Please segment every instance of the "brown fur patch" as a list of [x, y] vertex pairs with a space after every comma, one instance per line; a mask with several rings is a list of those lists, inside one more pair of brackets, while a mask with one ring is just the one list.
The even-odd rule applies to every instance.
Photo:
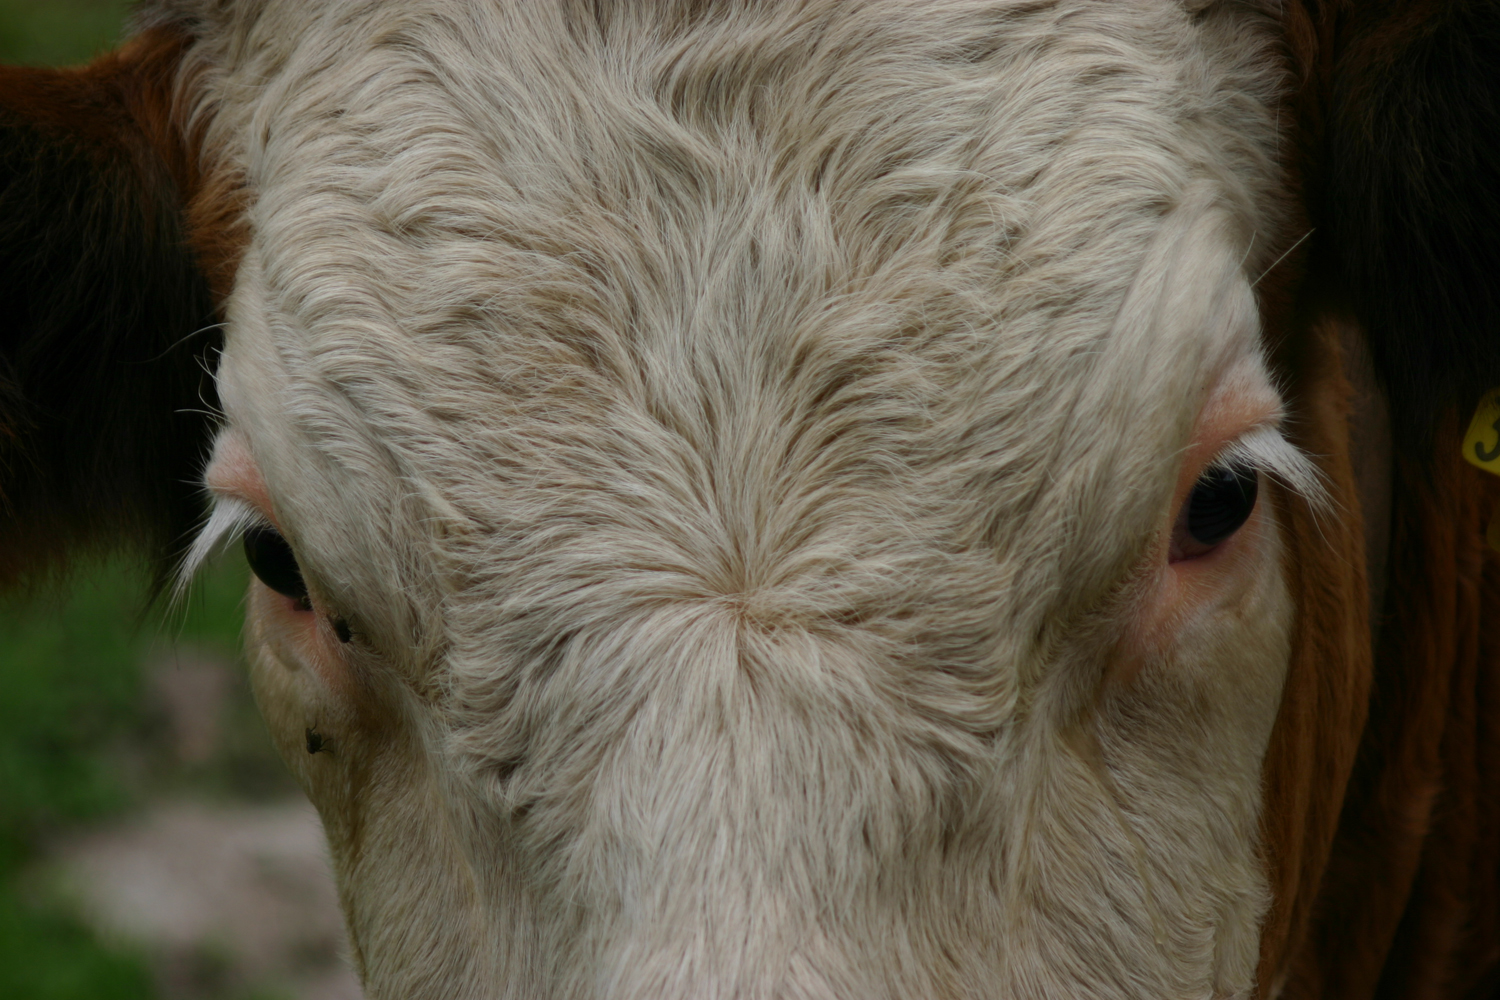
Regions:
[[[1303, 618], [1277, 730], [1267, 761], [1266, 841], [1277, 899], [1262, 939], [1261, 989], [1269, 996], [1284, 981], [1282, 997], [1327, 1000], [1477, 996], [1500, 981], [1500, 805], [1493, 793], [1500, 771], [1500, 696], [1492, 667], [1500, 651], [1485, 627], [1500, 618], [1500, 557], [1484, 546], [1483, 527], [1500, 505], [1500, 481], [1467, 466], [1459, 457], [1460, 421], [1449, 416], [1432, 465], [1398, 457], [1389, 574], [1382, 634], [1369, 694], [1361, 626], [1363, 552], [1357, 544], [1353, 484], [1345, 478], [1350, 441], [1336, 417], [1348, 411], [1348, 383], [1327, 365], [1335, 324], [1325, 320], [1310, 334], [1311, 354], [1293, 391], [1308, 450], [1327, 456], [1324, 467], [1347, 509], [1343, 517], [1314, 524], [1295, 511], [1289, 528], [1294, 576], [1301, 586]], [[1351, 775], [1350, 760], [1353, 739], [1361, 740]], [[1336, 836], [1330, 820], [1342, 801]], [[1366, 698], [1370, 715], [1359, 737]]]
[[1493, 979], [1500, 943], [1496, 906], [1497, 848], [1500, 838], [1493, 792], [1500, 750], [1490, 719], [1500, 717], [1493, 668], [1497, 647], [1483, 632], [1500, 606], [1500, 560], [1482, 542], [1485, 523], [1500, 501], [1500, 482], [1464, 464], [1459, 457], [1460, 425], [1451, 415], [1439, 439], [1439, 456], [1430, 470], [1408, 459], [1399, 463], [1386, 635], [1377, 661], [1377, 692], [1313, 932], [1297, 964], [1290, 997], [1461, 997]]
[[184, 213], [188, 240], [219, 304], [227, 297], [249, 234], [243, 218], [245, 204], [242, 178], [213, 150], [205, 147], [204, 125], [189, 121], [196, 80], [191, 73], [182, 74], [183, 61], [192, 39], [171, 28], [152, 28], [83, 67], [63, 70], [0, 67], [0, 103], [74, 143], [94, 146], [103, 157], [113, 150], [126, 151], [144, 176], [165, 171], [171, 185], [146, 186], [145, 193], [171, 201]]
[[[1500, 769], [1500, 694], [1492, 672], [1498, 650], [1483, 629], [1500, 609], [1500, 559], [1483, 545], [1483, 528], [1500, 499], [1500, 482], [1463, 464], [1457, 452], [1463, 414], [1448, 409], [1432, 444], [1413, 449], [1415, 427], [1408, 373], [1390, 371], [1390, 331], [1375, 359], [1384, 380], [1401, 382], [1403, 403], [1392, 410], [1401, 453], [1395, 456], [1390, 545], [1366, 726], [1351, 664], [1361, 656], [1360, 638], [1350, 632], [1353, 568], [1331, 557], [1347, 543], [1348, 513], [1320, 537], [1294, 525], [1295, 572], [1318, 592], [1303, 591], [1303, 633], [1267, 766], [1266, 850], [1273, 863], [1276, 901], [1262, 940], [1261, 983], [1268, 996], [1283, 982], [1286, 998], [1473, 997], [1500, 986], [1500, 804], [1493, 793]], [[1285, 35], [1295, 91], [1290, 103], [1299, 127], [1291, 167], [1301, 176], [1312, 221], [1321, 228], [1309, 258], [1306, 302], [1362, 294], [1342, 282], [1340, 254], [1390, 251], [1334, 244], [1341, 234], [1327, 202], [1347, 190], [1352, 160], [1340, 166], [1329, 139], [1358, 115], [1386, 113], [1370, 101], [1431, 99], [1442, 113], [1443, 79], [1431, 75], [1466, 64], [1436, 62], [1407, 88], [1398, 77], [1428, 36], [1479, 16], [1480, 5], [1445, 0], [1305, 1], [1285, 8]], [[1321, 357], [1327, 336], [1314, 329], [1308, 355], [1292, 365], [1315, 396], [1344, 393]], [[1406, 316], [1398, 326], [1403, 336], [1427, 344], [1440, 311], [1429, 310], [1420, 334]], [[1362, 741], [1346, 791], [1348, 740]], [[1449, 389], [1425, 391], [1428, 410], [1441, 409]], [[1329, 840], [1328, 812], [1342, 804], [1336, 836]], [[1315, 454], [1331, 454], [1325, 441], [1299, 441]], [[1415, 292], [1431, 285], [1413, 273], [1402, 276]], [[1348, 483], [1338, 482], [1334, 491], [1352, 507]], [[1412, 376], [1442, 382], [1444, 377], [1419, 370]], [[1357, 440], [1332, 441], [1340, 455]], [[1306, 647], [1322, 644], [1325, 653], [1310, 656]], [[1336, 607], [1340, 589], [1351, 608]]]
[[221, 305], [231, 291], [238, 262], [250, 237], [244, 218], [245, 193], [241, 176], [214, 150], [205, 147], [206, 118], [194, 123], [189, 118], [196, 82], [193, 73], [182, 74], [181, 65], [191, 41], [171, 29], [157, 28], [143, 33], [120, 50], [103, 57], [89, 69], [117, 74], [124, 104], [150, 147], [165, 161], [182, 200], [188, 238], [200, 268], [211, 286], [216, 304]]
[[1301, 608], [1282, 703], [1264, 768], [1267, 786], [1263, 823], [1264, 842], [1275, 900], [1263, 931], [1260, 979], [1263, 994], [1269, 995], [1286, 958], [1304, 935], [1333, 840], [1343, 788], [1352, 767], [1370, 686], [1369, 633], [1364, 564], [1364, 540], [1349, 445], [1350, 388], [1342, 372], [1337, 324], [1327, 320], [1314, 325], [1296, 345], [1298, 355], [1279, 359], [1289, 373], [1290, 427], [1296, 444], [1316, 457], [1339, 508], [1338, 516], [1323, 516], [1296, 502], [1287, 513], [1288, 574]]
[[199, 516], [201, 502], [193, 485], [206, 441], [205, 405], [213, 406], [213, 388], [201, 359], [215, 345], [211, 299], [185, 234], [183, 205], [198, 180], [200, 157], [177, 127], [177, 73], [188, 42], [182, 35], [160, 29], [143, 35], [117, 51], [75, 70], [0, 68], [0, 301], [7, 319], [0, 331], [0, 423], [8, 440], [0, 443], [0, 585], [58, 566], [69, 547], [112, 547], [152, 539], [166, 556]]

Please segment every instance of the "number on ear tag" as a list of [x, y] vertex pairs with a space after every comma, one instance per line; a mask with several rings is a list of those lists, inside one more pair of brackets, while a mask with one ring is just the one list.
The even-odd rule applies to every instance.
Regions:
[[[1487, 393], [1477, 407], [1465, 437], [1462, 449], [1465, 459], [1475, 466], [1496, 475], [1500, 475], [1500, 387]], [[1492, 549], [1500, 553], [1500, 507], [1492, 514], [1485, 533], [1486, 544]]]
[[1486, 394], [1478, 406], [1472, 419], [1463, 443], [1463, 456], [1472, 464], [1493, 474], [1500, 475], [1500, 389], [1495, 389]]

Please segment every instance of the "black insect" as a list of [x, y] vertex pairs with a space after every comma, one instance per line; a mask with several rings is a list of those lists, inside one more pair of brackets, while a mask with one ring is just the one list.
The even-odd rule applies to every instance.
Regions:
[[305, 732], [306, 748], [308, 753], [312, 755], [322, 752], [333, 753], [333, 740], [321, 734], [314, 728], [307, 728]]

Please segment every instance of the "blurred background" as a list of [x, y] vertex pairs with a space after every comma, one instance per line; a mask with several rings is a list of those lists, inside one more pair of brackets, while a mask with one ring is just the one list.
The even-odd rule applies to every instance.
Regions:
[[[116, 561], [82, 567], [65, 582], [0, 602], [0, 999], [27, 1000], [353, 1000], [360, 995], [344, 961], [341, 924], [315, 816], [276, 757], [249, 694], [240, 654], [241, 603], [248, 572], [236, 547], [201, 576], [175, 609], [147, 607], [144, 569]], [[55, 66], [81, 63], [113, 46], [121, 34], [129, 0], [0, 0], [0, 62]]]

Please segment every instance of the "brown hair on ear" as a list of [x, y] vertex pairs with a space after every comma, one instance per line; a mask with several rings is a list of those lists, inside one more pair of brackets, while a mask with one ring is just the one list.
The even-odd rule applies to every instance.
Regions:
[[1262, 928], [1259, 996], [1273, 997], [1303, 954], [1318, 909], [1339, 823], [1340, 807], [1353, 769], [1371, 692], [1372, 674], [1363, 512], [1359, 511], [1349, 418], [1353, 392], [1345, 373], [1342, 324], [1334, 317], [1319, 317], [1294, 339], [1284, 340], [1278, 356], [1292, 415], [1287, 427], [1297, 445], [1315, 458], [1339, 513], [1330, 518], [1294, 496], [1285, 502], [1286, 569], [1299, 609], [1280, 710], [1263, 765], [1262, 845], [1274, 900]]
[[198, 478], [215, 401], [208, 371], [219, 341], [211, 292], [186, 235], [185, 206], [199, 180], [199, 166], [174, 112], [178, 70], [188, 39], [160, 28], [79, 69], [0, 68], [0, 476], [0, 587], [59, 564], [75, 550], [144, 542], [166, 556], [199, 515]]

